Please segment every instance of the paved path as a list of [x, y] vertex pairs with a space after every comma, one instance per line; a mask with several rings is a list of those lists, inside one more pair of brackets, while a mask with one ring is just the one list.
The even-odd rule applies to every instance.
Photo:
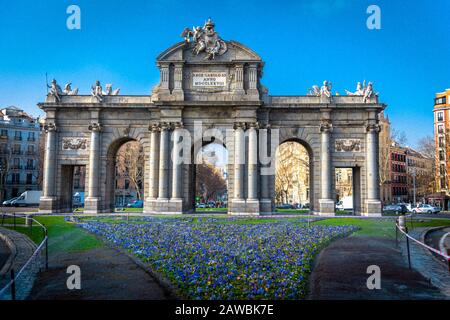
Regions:
[[[156, 281], [153, 277], [136, 264], [134, 261], [125, 254], [113, 248], [107, 247], [103, 247], [80, 252], [73, 252], [50, 255], [49, 266], [49, 271], [43, 272], [39, 277], [34, 286], [29, 298], [33, 300], [38, 299], [49, 299], [68, 300], [72, 299], [83, 300], [100, 300], [119, 299], [124, 300], [131, 299], [135, 300], [168, 299], [169, 295]], [[81, 290], [71, 290], [67, 289], [66, 282], [69, 275], [66, 271], [69, 265], [78, 265], [81, 270]]]
[[10, 250], [9, 249], [3, 240], [0, 239], [0, 270], [1, 270], [4, 264], [7, 260], [10, 254]]
[[[417, 270], [427, 278], [446, 295], [450, 298], [450, 273], [447, 264], [440, 259], [442, 258], [430, 254], [428, 250], [418, 245], [411, 241], [410, 244], [412, 267]], [[424, 228], [418, 228], [410, 231], [410, 235], [415, 238], [423, 241], [422, 236], [426, 229]], [[401, 241], [402, 252], [406, 252], [406, 246], [405, 241]], [[443, 230], [441, 233], [445, 233]]]
[[[353, 300], [360, 299], [446, 299], [444, 295], [424, 277], [417, 271], [408, 269], [407, 262], [402, 254], [401, 249], [396, 247], [395, 239], [353, 236], [348, 238], [340, 239], [332, 243], [320, 253], [310, 278], [310, 290], [309, 299], [349, 299]], [[381, 270], [381, 290], [369, 290], [366, 285], [367, 278], [371, 275], [366, 273], [367, 267], [371, 265], [378, 265]]]

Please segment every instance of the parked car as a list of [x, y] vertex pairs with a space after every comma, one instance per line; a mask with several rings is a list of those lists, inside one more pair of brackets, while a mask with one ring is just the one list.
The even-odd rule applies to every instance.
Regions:
[[278, 209], [294, 209], [293, 205], [289, 204], [280, 204], [282, 205], [278, 205], [277, 208]]
[[391, 205], [387, 205], [383, 207], [383, 213], [400, 214], [404, 214], [408, 212], [406, 205], [402, 204], [393, 204]]
[[20, 206], [35, 206], [39, 205], [40, 199], [42, 192], [43, 191], [25, 191], [16, 199], [12, 201], [11, 202], [11, 206], [19, 207]]
[[143, 208], [143, 200], [135, 200], [130, 203], [126, 205], [128, 206], [126, 207], [131, 208]]
[[206, 208], [206, 204], [204, 203], [199, 203], [195, 206], [198, 208]]
[[19, 198], [17, 197], [13, 197], [15, 198], [12, 198], [8, 200], [3, 201], [3, 206], [11, 206], [11, 202]]
[[439, 213], [441, 210], [441, 208], [432, 206], [433, 205], [426, 204], [422, 204], [417, 207], [412, 209], [412, 212], [415, 213], [429, 213], [427, 214], [435, 213]]
[[211, 201], [209, 202], [208, 203], [208, 208], [215, 208], [216, 207], [216, 203], [212, 201]]

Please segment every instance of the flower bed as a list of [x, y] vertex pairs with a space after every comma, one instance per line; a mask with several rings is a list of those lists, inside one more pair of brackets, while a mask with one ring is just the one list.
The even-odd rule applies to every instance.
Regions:
[[350, 226], [313, 226], [309, 228], [298, 224], [282, 222], [254, 224], [218, 223], [205, 219], [194, 224], [188, 219], [174, 219], [154, 218], [143, 223], [107, 223], [96, 221], [90, 221], [82, 225], [86, 229], [102, 236], [114, 244], [128, 250], [150, 264], [153, 270], [165, 276], [177, 287], [183, 296], [193, 299], [296, 299], [303, 298], [306, 293], [306, 279], [310, 271], [311, 262], [322, 247], [332, 239], [352, 233], [357, 228]]

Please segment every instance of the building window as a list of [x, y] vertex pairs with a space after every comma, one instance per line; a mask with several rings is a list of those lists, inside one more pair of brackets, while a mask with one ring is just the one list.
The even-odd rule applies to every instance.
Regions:
[[22, 140], [22, 132], [20, 131], [15, 131], [15, 140]]
[[31, 181], [33, 180], [32, 178], [32, 174], [28, 173], [26, 177], [26, 184], [30, 184], [34, 183]]
[[438, 125], [438, 132], [439, 134], [443, 134], [444, 132], [444, 126], [442, 125]]
[[444, 148], [445, 147], [444, 138], [445, 137], [439, 137], [439, 147]]
[[124, 189], [127, 190], [129, 189], [130, 181], [129, 180], [125, 180], [125, 185]]
[[13, 173], [12, 176], [12, 184], [19, 184], [20, 180], [20, 173]]
[[4, 129], [1, 129], [1, 137], [6, 137], [7, 139], [8, 135], [8, 130]]
[[435, 98], [435, 105], [444, 104], [446, 104], [446, 96], [442, 96], [444, 97]]
[[28, 145], [27, 150], [27, 154], [32, 155], [34, 154], [35, 150], [34, 145]]
[[28, 141], [35, 141], [35, 132], [28, 132]]
[[25, 169], [30, 170], [34, 170], [34, 160], [32, 159], [27, 159], [27, 168]]
[[20, 166], [20, 159], [18, 158], [14, 158], [13, 163], [13, 168], [16, 169], [21, 169]]
[[15, 154], [20, 154], [21, 152], [21, 146], [17, 144], [13, 146], [13, 148], [12, 153]]
[[439, 153], [439, 159], [440, 161], [444, 161], [445, 159], [445, 152], [442, 150], [440, 150]]

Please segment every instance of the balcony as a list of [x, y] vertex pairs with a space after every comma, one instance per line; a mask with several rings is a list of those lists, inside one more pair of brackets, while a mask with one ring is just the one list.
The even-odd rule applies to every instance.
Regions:
[[33, 137], [29, 137], [28, 136], [27, 141], [33, 142], [37, 140]]
[[28, 151], [30, 150], [26, 151], [26, 155], [34, 155], [37, 153], [34, 151]]
[[26, 167], [25, 165], [25, 170], [36, 170], [36, 167], [35, 166], [31, 166], [27, 165]]
[[20, 136], [15, 136], [14, 139], [18, 141], [21, 141], [22, 139], [22, 137]]
[[12, 150], [12, 154], [15, 155], [20, 155], [24, 153], [20, 150]]
[[0, 140], [1, 139], [7, 140], [8, 139], [8, 135], [6, 134], [1, 134], [0, 136]]
[[7, 180], [6, 183], [6, 185], [19, 186], [26, 186], [33, 185], [35, 184], [31, 181], [11, 180]]
[[20, 170], [24, 167], [21, 165], [12, 165], [11, 168], [13, 170]]

